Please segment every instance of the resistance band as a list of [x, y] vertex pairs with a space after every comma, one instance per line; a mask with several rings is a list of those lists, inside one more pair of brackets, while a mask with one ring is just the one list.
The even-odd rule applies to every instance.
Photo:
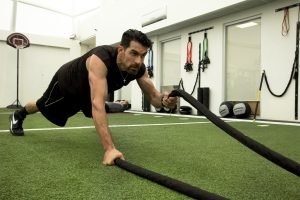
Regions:
[[200, 189], [183, 182], [171, 178], [154, 172], [140, 167], [118, 158], [114, 160], [115, 165], [125, 170], [152, 181], [171, 189], [188, 196], [197, 199], [218, 200], [222, 200], [227, 198], [225, 198], [220, 196]]
[[203, 67], [202, 68], [203, 73], [204, 71], [207, 67], [208, 64], [210, 64], [210, 60], [208, 56], [208, 43], [207, 32], [204, 33], [203, 46], [203, 54], [201, 63]]
[[286, 8], [284, 10], [284, 17], [282, 23], [282, 36], [287, 36], [289, 32], [290, 27], [289, 20], [289, 10], [290, 9]]
[[[199, 43], [199, 60], [198, 67], [198, 71], [194, 85], [191, 94], [190, 92], [191, 96], [194, 92], [197, 84], [197, 80], [198, 82], [198, 88], [200, 88], [200, 71], [202, 63], [201, 58], [201, 43]], [[181, 78], [178, 85], [179, 90], [181, 87], [185, 92], [185, 89], [183, 83], [183, 79]]]
[[228, 134], [249, 148], [265, 158], [290, 172], [300, 177], [300, 164], [274, 151], [252, 139], [245, 135], [241, 132], [226, 123], [217, 116], [210, 111], [202, 104], [192, 96], [182, 90], [173, 90], [170, 94], [170, 96], [177, 96], [181, 97], [189, 103], [209, 119], [213, 123]]
[[187, 72], [191, 71], [193, 70], [192, 55], [192, 45], [191, 36], [189, 36], [187, 46], [187, 53], [186, 62], [184, 66], [184, 68], [186, 71]]
[[152, 48], [149, 48], [148, 53], [148, 64], [147, 68], [149, 77], [152, 78], [153, 76], [153, 52]]

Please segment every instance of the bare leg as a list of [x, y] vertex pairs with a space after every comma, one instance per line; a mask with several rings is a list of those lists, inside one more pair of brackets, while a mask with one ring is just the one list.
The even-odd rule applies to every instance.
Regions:
[[38, 112], [39, 110], [37, 106], [36, 105], [36, 101], [32, 101], [28, 102], [25, 106], [25, 110], [26, 110], [28, 114], [32, 114]]

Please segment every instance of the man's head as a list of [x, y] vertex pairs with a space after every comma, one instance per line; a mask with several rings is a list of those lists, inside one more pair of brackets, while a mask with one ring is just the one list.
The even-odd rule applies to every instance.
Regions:
[[120, 45], [124, 47], [125, 49], [129, 47], [131, 41], [135, 41], [139, 43], [143, 46], [147, 48], [147, 49], [151, 47], [152, 47], [152, 42], [145, 34], [140, 31], [133, 29], [129, 29], [123, 33]]
[[152, 42], [145, 34], [140, 31], [131, 29], [129, 29], [123, 33], [122, 39], [118, 49], [118, 59], [117, 61], [119, 65], [119, 68], [123, 71], [125, 71], [130, 74], [137, 74], [138, 71], [141, 66], [144, 62], [144, 59], [147, 53], [148, 48], [152, 47]]

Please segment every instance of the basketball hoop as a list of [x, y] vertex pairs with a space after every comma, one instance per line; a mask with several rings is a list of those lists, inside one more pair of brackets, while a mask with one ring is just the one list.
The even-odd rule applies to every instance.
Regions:
[[19, 49], [23, 49], [29, 47], [30, 45], [28, 38], [24, 35], [20, 33], [13, 33], [8, 36], [6, 41], [9, 46], [13, 46], [12, 47], [17, 49], [17, 98], [14, 103], [6, 107], [9, 108], [17, 108], [22, 107], [19, 101]]
[[30, 46], [30, 44], [28, 38], [24, 35], [20, 33], [13, 33], [11, 34], [7, 37], [7, 41], [6, 41], [8, 45], [12, 46], [13, 48], [20, 49], [26, 48]]

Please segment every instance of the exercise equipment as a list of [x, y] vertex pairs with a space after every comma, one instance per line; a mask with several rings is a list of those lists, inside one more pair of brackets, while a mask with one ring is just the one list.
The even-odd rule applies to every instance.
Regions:
[[[203, 104], [205, 107], [209, 109], [209, 88], [207, 87], [201, 87], [199, 88], [198, 89], [197, 98], [199, 102]], [[197, 113], [199, 115], [204, 115], [201, 113], [202, 112], [198, 110]]]
[[257, 113], [258, 109], [258, 106], [260, 102], [261, 92], [262, 84], [264, 79], [265, 73], [265, 72], [263, 69], [263, 73], [262, 73], [260, 82], [259, 87], [257, 99], [255, 106], [254, 116], [253, 119], [256, 120]]
[[219, 110], [220, 116], [226, 118], [233, 117], [233, 106], [234, 106], [233, 102], [229, 101], [225, 101], [226, 102], [222, 102], [220, 105]]
[[11, 33], [7, 38], [6, 43], [10, 46], [16, 49], [17, 49], [17, 90], [16, 94], [17, 98], [11, 105], [7, 106], [7, 108], [20, 108], [22, 107], [20, 102], [19, 99], [19, 50], [22, 49], [29, 47], [30, 45], [29, 39], [24, 35], [20, 33]]
[[[176, 96], [181, 97], [188, 102], [194, 107], [199, 110], [214, 124], [232, 137], [237, 140], [241, 143], [265, 158], [284, 169], [296, 175], [296, 176], [300, 176], [300, 164], [295, 161], [288, 158], [274, 151], [252, 139], [242, 133], [222, 120], [217, 116], [210, 111], [202, 104], [192, 96], [182, 90], [178, 89], [172, 91], [169, 96]], [[113, 161], [117, 166], [121, 168], [137, 175], [164, 186], [176, 191], [184, 194], [193, 198], [200, 199], [225, 199], [225, 198], [215, 194], [202, 190], [198, 188], [182, 182], [160, 174], [151, 171], [140, 167], [118, 158]]]
[[244, 134], [228, 124], [221, 119], [210, 111], [202, 104], [189, 94], [182, 90], [173, 90], [170, 94], [170, 96], [177, 96], [181, 97], [188, 102], [194, 107], [202, 112], [207, 118], [209, 120], [221, 129], [247, 147], [275, 164], [292, 173], [300, 177], [300, 164], [295, 161], [288, 158], [274, 151], [254, 140], [245, 135]]
[[[198, 72], [196, 80], [196, 82], [198, 77], [198, 82], [197, 97], [198, 101], [199, 101], [203, 104], [208, 108], [209, 108], [209, 88], [207, 87], [201, 87], [201, 67], [203, 72], [204, 72], [204, 66], [205, 68], [203, 60], [201, 60], [201, 43], [199, 43], [199, 59], [198, 68]], [[197, 111], [197, 115], [202, 115], [202, 114], [198, 109]], [[205, 49], [202, 50], [206, 51]], [[194, 87], [195, 89], [195, 86]]]
[[180, 181], [157, 173], [138, 166], [121, 159], [118, 158], [114, 160], [115, 165], [127, 171], [154, 182], [166, 187], [183, 194], [196, 199], [216, 200], [220, 200], [227, 199], [223, 197], [216, 194], [211, 193], [201, 189]]
[[[208, 45], [207, 30], [213, 29], [213, 27], [210, 27], [206, 28], [188, 33], [189, 37], [189, 41], [187, 47], [187, 61], [185, 65], [185, 70], [186, 68], [191, 69], [186, 71], [191, 71], [192, 69], [192, 63], [191, 59], [192, 59], [191, 53], [192, 46], [191, 39], [191, 35], [194, 34], [205, 31], [204, 32], [203, 47], [203, 59], [201, 59], [201, 43], [199, 43], [199, 55], [198, 70], [196, 78], [191, 95], [193, 94], [196, 88], [197, 82], [198, 80], [197, 98], [200, 102], [204, 104], [208, 109], [209, 107], [209, 89], [210, 88], [206, 87], [201, 88], [201, 68], [203, 72], [207, 68], [207, 64], [211, 63], [210, 62], [210, 60], [208, 57]], [[185, 91], [184, 87], [182, 78], [181, 77], [178, 88], [180, 88], [181, 87]], [[197, 114], [198, 115], [202, 115], [202, 114], [198, 109]]]
[[205, 69], [206, 69], [208, 64], [210, 64], [210, 60], [208, 56], [208, 41], [207, 34], [206, 30], [205, 30], [203, 42], [203, 54], [201, 62], [202, 68], [203, 73]]
[[149, 48], [148, 53], [148, 64], [147, 69], [149, 77], [150, 78], [152, 78], [154, 76], [153, 73], [153, 52], [152, 48], [153, 47]]
[[250, 105], [246, 102], [240, 102], [236, 103], [233, 107], [233, 113], [236, 118], [247, 118], [249, 117], [251, 113], [251, 109]]
[[179, 113], [181, 114], [190, 115], [192, 112], [192, 108], [189, 106], [180, 106]]
[[151, 110], [151, 105], [147, 98], [145, 96], [143, 92], [142, 97], [142, 110], [145, 112], [150, 112]]
[[159, 108], [155, 108], [156, 112], [161, 113], [176, 113], [177, 107], [177, 105], [174, 105], [176, 106], [172, 109], [164, 107]]
[[187, 46], [187, 53], [186, 62], [184, 66], [184, 68], [186, 71], [187, 72], [188, 72], [193, 70], [192, 53], [192, 43], [191, 36], [189, 36]]
[[[300, 11], [300, 3], [296, 3], [289, 6], [283, 7], [275, 10], [275, 12], [278, 12], [283, 10], [285, 11], [285, 15], [288, 14], [288, 10], [291, 8], [296, 7], [298, 7], [298, 20], [296, 26], [296, 45], [295, 56], [292, 71], [290, 79], [286, 88], [282, 94], [278, 95], [274, 94], [270, 89], [269, 84], [268, 84], [266, 75], [263, 77], [265, 78], [268, 89], [273, 96], [280, 97], [284, 95], [289, 87], [292, 80], [293, 79], [295, 79], [295, 98], [294, 105], [295, 103], [294, 114], [295, 120], [298, 120], [298, 99], [299, 71], [299, 37], [300, 23], [299, 19]], [[286, 32], [287, 35], [289, 27], [289, 25], [288, 28]]]

